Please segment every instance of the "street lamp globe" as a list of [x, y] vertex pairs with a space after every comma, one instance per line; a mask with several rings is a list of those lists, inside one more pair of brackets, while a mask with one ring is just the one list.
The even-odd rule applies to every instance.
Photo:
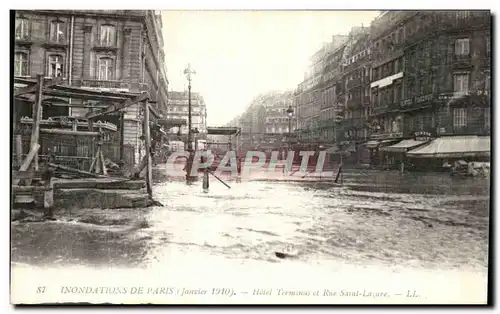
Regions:
[[293, 110], [291, 106], [289, 106], [289, 107], [286, 111], [289, 117], [292, 117], [293, 115], [294, 110]]

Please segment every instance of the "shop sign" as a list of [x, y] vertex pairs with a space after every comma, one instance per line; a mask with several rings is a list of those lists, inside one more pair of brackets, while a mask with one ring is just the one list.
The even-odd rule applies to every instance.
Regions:
[[419, 132], [415, 132], [414, 135], [414, 139], [417, 141], [427, 141], [431, 140], [433, 136], [432, 135], [430, 132], [421, 131]]

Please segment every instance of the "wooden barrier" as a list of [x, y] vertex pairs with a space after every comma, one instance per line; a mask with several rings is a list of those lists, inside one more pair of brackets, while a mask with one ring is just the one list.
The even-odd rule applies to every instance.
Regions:
[[46, 209], [47, 210], [45, 214], [52, 217], [52, 209], [54, 202], [54, 184], [53, 180], [52, 171], [48, 169], [41, 171], [32, 170], [24, 171], [12, 171], [12, 175], [13, 179], [19, 182], [21, 180], [28, 180], [32, 182], [37, 181], [43, 182], [43, 185], [37, 186], [32, 185], [24, 186], [12, 185], [12, 192], [15, 199], [15, 195], [31, 195], [36, 203], [35, 192], [44, 192], [43, 204], [37, 204]]

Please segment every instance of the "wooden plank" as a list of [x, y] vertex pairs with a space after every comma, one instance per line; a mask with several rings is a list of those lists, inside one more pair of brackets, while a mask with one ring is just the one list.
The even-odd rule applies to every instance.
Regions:
[[[36, 84], [31, 86], [26, 87], [18, 90], [13, 93], [15, 97], [29, 93], [37, 92], [42, 90], [45, 88], [51, 87], [58, 84], [62, 81], [62, 78], [57, 78], [53, 80], [43, 81], [43, 76], [39, 74]], [[39, 80], [40, 76], [42, 79], [42, 81]], [[38, 88], [41, 86], [43, 88]]]
[[96, 161], [97, 161], [97, 157], [98, 156], [94, 157], [91, 164], [89, 168], [89, 172], [92, 172], [94, 167], [95, 167]]
[[[35, 103], [33, 105], [33, 125], [31, 134], [30, 147], [34, 147], [32, 146], [39, 141], [40, 124], [42, 112], [42, 108], [41, 104], [42, 98], [42, 87], [44, 83], [44, 79], [42, 75], [37, 75], [37, 94]], [[38, 170], [38, 153], [35, 154], [33, 166], [34, 165], [34, 170]]]
[[145, 156], [141, 161], [135, 168], [133, 172], [130, 176], [130, 178], [137, 178], [139, 177], [142, 170], [146, 167], [147, 163], [147, 157]]
[[100, 174], [102, 169], [101, 170], [101, 166], [102, 164], [100, 158], [101, 160], [100, 152], [101, 148], [99, 144], [96, 154], [95, 172], [95, 173]]
[[52, 134], [68, 135], [81, 136], [92, 136], [94, 137], [99, 135], [99, 132], [77, 131], [66, 129], [41, 129], [40, 131], [41, 133]]
[[13, 185], [12, 188], [13, 192], [16, 193], [27, 193], [41, 191], [48, 191], [49, 187], [48, 189], [47, 186], [23, 186]]
[[48, 89], [43, 92], [45, 96], [63, 97], [75, 99], [92, 100], [100, 101], [104, 101], [111, 102], [109, 101], [121, 102], [125, 101], [130, 98], [124, 95], [122, 96], [108, 96], [99, 94], [82, 92], [77, 93], [71, 92], [62, 91], [53, 89]]
[[[90, 150], [91, 156], [95, 156], [95, 139], [93, 138], [91, 138], [90, 145]], [[88, 119], [88, 130], [91, 132], [95, 131], [94, 130], [94, 122], [92, 119]], [[89, 112], [92, 113], [94, 109], [90, 107]], [[93, 170], [88, 170], [91, 171]]]
[[[41, 146], [37, 143], [36, 143], [31, 147], [30, 151], [25, 159], [21, 165], [19, 169], [19, 171], [26, 171], [29, 167], [30, 166], [33, 159], [37, 153], [40, 147]], [[20, 180], [19, 179], [15, 179], [14, 181], [13, 179], [13, 185], [18, 185]]]
[[152, 113], [155, 118], [159, 118], [162, 116], [150, 105], [152, 104], [148, 104], [148, 105], [151, 115]]
[[146, 186], [149, 196], [152, 197], [152, 169], [151, 146], [150, 128], [149, 121], [149, 106], [147, 102], [144, 102], [144, 122], [143, 131], [145, 139], [145, 146], [147, 162]]
[[150, 98], [148, 93], [144, 93], [140, 95], [131, 99], [129, 99], [124, 102], [119, 104], [115, 104], [111, 105], [107, 108], [106, 109], [95, 112], [91, 112], [87, 113], [85, 117], [89, 119], [92, 119], [105, 115], [124, 109], [133, 105], [137, 103], [142, 102]]
[[68, 172], [80, 174], [92, 177], [101, 178], [108, 178], [110, 177], [106, 176], [89, 172], [73, 168], [52, 163], [48, 163], [49, 166], [58, 169], [63, 170]]
[[107, 171], [105, 163], [105, 160], [101, 149], [100, 152], [100, 159], [101, 163], [102, 171], [104, 175], [107, 175]]
[[22, 147], [22, 139], [20, 134], [18, 134], [15, 136], [16, 144], [16, 152], [17, 162], [19, 166], [22, 164], [22, 154], [23, 156]]
[[42, 170], [34, 171], [36, 170], [18, 171], [14, 170], [13, 169], [12, 174], [13, 179], [22, 179], [20, 180], [26, 179], [30, 179], [41, 178], [46, 174], [46, 170]]

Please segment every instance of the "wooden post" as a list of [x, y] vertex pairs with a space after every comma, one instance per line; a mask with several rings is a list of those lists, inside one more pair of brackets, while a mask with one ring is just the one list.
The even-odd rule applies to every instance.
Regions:
[[152, 197], [152, 170], [151, 147], [150, 129], [149, 120], [149, 106], [147, 100], [144, 103], [144, 121], [143, 130], [145, 141], [145, 146], [147, 162], [147, 166], [146, 183], [147, 191], [150, 197]]
[[[26, 171], [29, 167], [31, 164], [33, 159], [37, 154], [40, 147], [41, 146], [37, 143], [35, 143], [35, 144], [31, 146], [30, 153], [29, 151], [28, 155], [20, 166], [19, 171]], [[20, 179], [17, 179], [13, 180], [13, 185], [15, 185], [19, 184]]]
[[[89, 150], [90, 156], [95, 157], [95, 140], [92, 136], [89, 141]], [[94, 128], [93, 127], [93, 119], [89, 119], [88, 122], [88, 130], [89, 132], [93, 132]], [[89, 108], [89, 112], [93, 112], [93, 107]]]
[[95, 166], [95, 173], [99, 174], [100, 172], [101, 174], [101, 168], [102, 164], [100, 160], [100, 146], [98, 146], [95, 158], [96, 161]]
[[47, 175], [44, 179], [45, 183], [44, 202], [45, 216], [51, 217], [53, 216], [54, 192], [54, 184], [52, 174], [48, 168], [47, 166]]
[[107, 175], [107, 171], [105, 163], [105, 161], [102, 151], [102, 149], [99, 150], [101, 165], [102, 163], [101, 167], [102, 165], [102, 171], [104, 175]]
[[[37, 75], [37, 88], [36, 99], [33, 105], [33, 112], [32, 110], [33, 120], [32, 131], [31, 136], [30, 147], [33, 147], [35, 143], [38, 144], [39, 138], [40, 123], [42, 111], [41, 112], [41, 108], [43, 86], [43, 82], [44, 78], [43, 75]], [[34, 161], [33, 165], [35, 170], [38, 170], [38, 149], [34, 157]]]
[[124, 161], [124, 138], [125, 130], [124, 132], [125, 124], [125, 120], [124, 122], [125, 114], [123, 111], [120, 114], [120, 144], [119, 149], [120, 161]]
[[21, 166], [22, 162], [22, 139], [20, 134], [19, 134], [15, 136], [16, 144], [16, 154], [18, 166]]
[[140, 174], [145, 167], [146, 167], [147, 163], [147, 157], [144, 157], [141, 161], [134, 169], [131, 175], [130, 176], [131, 179], [134, 179], [139, 178]]

